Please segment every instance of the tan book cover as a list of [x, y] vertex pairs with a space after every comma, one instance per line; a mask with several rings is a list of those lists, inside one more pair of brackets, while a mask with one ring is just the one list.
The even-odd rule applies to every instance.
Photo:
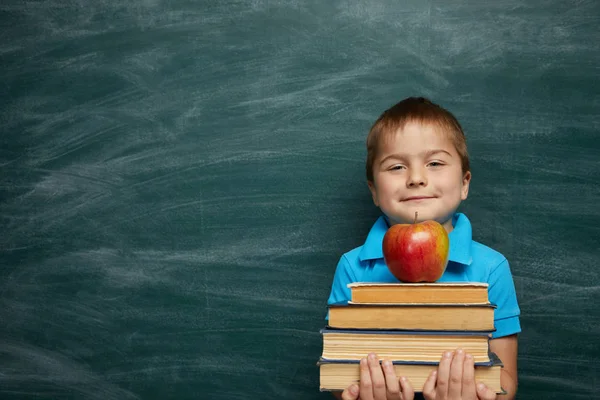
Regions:
[[322, 357], [326, 359], [349, 360], [357, 360], [372, 352], [376, 353], [381, 359], [429, 362], [439, 362], [443, 352], [449, 349], [461, 348], [473, 356], [475, 362], [489, 362], [488, 348], [491, 331], [476, 332], [444, 331], [432, 331], [428, 332], [416, 331], [397, 331], [329, 329], [325, 328], [320, 331], [323, 341]]
[[[320, 391], [327, 391], [342, 390], [346, 388], [352, 383], [359, 381], [360, 373], [358, 360], [351, 361], [335, 360], [329, 360], [321, 358], [318, 363], [320, 371]], [[500, 380], [501, 370], [503, 366], [501, 361], [494, 353], [490, 353], [490, 361], [487, 363], [476, 363], [475, 370], [475, 379], [482, 382], [492, 390], [499, 394], [505, 393], [500, 384]], [[395, 372], [397, 376], [406, 376], [409, 380], [412, 386], [417, 390], [422, 387], [432, 370], [437, 369], [439, 363], [410, 363], [394, 361]]]
[[351, 301], [354, 303], [415, 303], [419, 304], [428, 303], [485, 304], [489, 303], [488, 294], [488, 284], [477, 282], [449, 283], [372, 283], [363, 282], [359, 283], [352, 283], [347, 285], [351, 291]]

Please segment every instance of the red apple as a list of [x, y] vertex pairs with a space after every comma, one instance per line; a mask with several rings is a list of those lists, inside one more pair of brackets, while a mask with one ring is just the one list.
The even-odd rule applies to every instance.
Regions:
[[441, 278], [447, 266], [449, 250], [449, 240], [447, 232], [441, 224], [435, 221], [429, 220], [416, 224], [417, 214], [415, 212], [415, 224], [396, 224], [389, 228], [383, 239], [383, 253], [385, 261], [391, 273], [400, 281], [412, 283], [423, 282], [434, 282]]

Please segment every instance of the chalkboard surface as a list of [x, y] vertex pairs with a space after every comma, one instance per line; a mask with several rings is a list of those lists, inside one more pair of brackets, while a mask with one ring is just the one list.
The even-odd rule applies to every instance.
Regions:
[[470, 197], [461, 209], [471, 217], [476, 239], [504, 253], [511, 263], [522, 311], [519, 357], [520, 399], [600, 399], [600, 311], [597, 305], [600, 292], [600, 231], [598, 158], [600, 154], [600, 3], [594, 0], [540, 1], [315, 1], [55, 0], [37, 1], [3, 0], [0, 5], [0, 399], [329, 399], [331, 394], [318, 392], [318, 367], [326, 300], [339, 255], [362, 243], [378, 212], [371, 203], [364, 176], [365, 136], [371, 124], [383, 110], [409, 95], [427, 96], [456, 114], [467, 134], [474, 173]]

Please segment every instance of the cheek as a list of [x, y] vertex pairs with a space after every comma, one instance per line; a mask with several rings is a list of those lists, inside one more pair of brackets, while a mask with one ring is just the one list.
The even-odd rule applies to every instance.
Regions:
[[383, 182], [381, 183], [379, 193], [385, 196], [389, 196], [393, 194], [397, 190], [396, 185], [393, 184], [393, 182]]
[[448, 177], [450, 178], [440, 181], [440, 187], [445, 193], [454, 195], [459, 196], [463, 195], [464, 186], [462, 180], [458, 180], [453, 177], [452, 178]]

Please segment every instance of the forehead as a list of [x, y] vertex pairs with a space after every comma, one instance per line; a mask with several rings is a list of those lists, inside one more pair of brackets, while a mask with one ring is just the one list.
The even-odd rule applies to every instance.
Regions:
[[379, 152], [394, 151], [408, 151], [420, 149], [428, 149], [437, 148], [456, 151], [453, 140], [453, 134], [447, 129], [439, 124], [416, 122], [410, 121], [400, 127], [383, 132], [380, 138], [378, 148]]

